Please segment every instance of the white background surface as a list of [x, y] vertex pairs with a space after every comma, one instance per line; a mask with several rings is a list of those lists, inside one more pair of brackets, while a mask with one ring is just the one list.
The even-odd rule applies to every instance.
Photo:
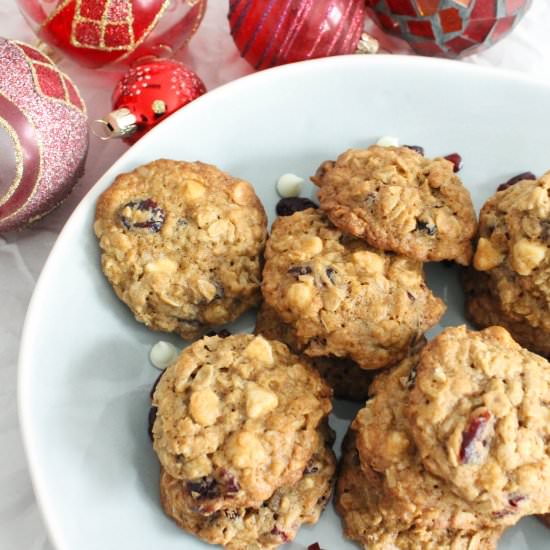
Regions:
[[[0, 235], [0, 550], [52, 550], [33, 495], [19, 433], [16, 410], [17, 357], [21, 330], [28, 302], [37, 278], [50, 249], [64, 223], [80, 199], [110, 165], [127, 149], [121, 142], [103, 143], [93, 137], [85, 174], [71, 196], [61, 208], [31, 228], [20, 233]], [[550, 2], [546, 0], [534, 0], [532, 9], [512, 34], [487, 52], [470, 58], [468, 62], [489, 66], [496, 66], [524, 72], [550, 83]], [[209, 89], [250, 72], [248, 65], [240, 59], [229, 35], [226, 18], [227, 4], [226, 0], [210, 0], [205, 20], [182, 59], [202, 77]], [[110, 95], [119, 73], [85, 70], [63, 60], [60, 65], [77, 83], [87, 104], [91, 121], [110, 111]], [[0, 0], [0, 35], [33, 43], [35, 39], [18, 12], [14, 0]]]

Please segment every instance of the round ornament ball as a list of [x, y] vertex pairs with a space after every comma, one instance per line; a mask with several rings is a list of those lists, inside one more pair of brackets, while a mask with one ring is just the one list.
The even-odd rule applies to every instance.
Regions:
[[363, 30], [365, 14], [365, 0], [290, 0], [282, 2], [275, 0], [260, 2], [256, 0], [230, 0], [229, 21], [232, 37], [242, 56], [257, 69], [261, 69], [293, 62], [336, 55], [353, 53], [358, 50]]
[[482, 51], [497, 42], [512, 30], [531, 5], [531, 0], [367, 0], [367, 4], [374, 19], [385, 31], [406, 41], [417, 54], [451, 58], [458, 58]]
[[25, 17], [40, 39], [84, 66], [97, 67], [113, 63], [130, 65], [138, 58], [151, 55], [172, 55], [182, 48], [196, 31], [202, 20], [208, 0], [17, 0]]
[[85, 105], [75, 85], [48, 57], [27, 44], [0, 38], [0, 232], [18, 229], [43, 216], [57, 206], [69, 192], [82, 173], [88, 147], [88, 129]]
[[112, 99], [113, 111], [100, 121], [104, 125], [105, 138], [120, 137], [130, 143], [134, 143], [152, 128], [176, 111], [205, 93], [206, 87], [200, 78], [182, 63], [176, 60], [156, 58], [139, 64], [128, 71], [120, 80], [115, 87]]

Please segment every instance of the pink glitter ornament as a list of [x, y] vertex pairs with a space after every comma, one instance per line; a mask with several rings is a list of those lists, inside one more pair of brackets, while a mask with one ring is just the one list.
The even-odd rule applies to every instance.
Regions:
[[359, 49], [365, 15], [365, 0], [268, 0], [261, 2], [254, 0], [230, 0], [229, 21], [232, 36], [242, 56], [258, 70], [278, 65], [309, 59], [344, 54], [354, 53]]
[[60, 203], [72, 188], [82, 171], [88, 147], [87, 117], [84, 103], [76, 87], [66, 75], [59, 71], [50, 59], [34, 48], [23, 43], [0, 38], [0, 232], [18, 229], [48, 213]]

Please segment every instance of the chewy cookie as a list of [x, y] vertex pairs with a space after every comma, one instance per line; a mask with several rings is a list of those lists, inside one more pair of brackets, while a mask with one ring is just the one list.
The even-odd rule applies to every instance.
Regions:
[[228, 550], [272, 550], [293, 539], [301, 525], [305, 523], [316, 523], [330, 497], [336, 465], [336, 458], [324, 436], [319, 439], [319, 446], [307, 464], [302, 476], [295, 484], [281, 487], [266, 501], [258, 508], [241, 508], [221, 510], [209, 516], [204, 516], [191, 509], [186, 494], [185, 483], [171, 476], [165, 471], [161, 471], [160, 491], [162, 505], [167, 515], [171, 517], [185, 530], [212, 544], [221, 544]]
[[550, 364], [543, 358], [520, 347], [503, 327], [491, 327], [475, 333], [463, 326], [446, 329], [422, 350], [416, 373], [416, 382], [411, 392], [407, 411], [415, 441], [426, 469], [452, 485], [453, 491], [477, 511], [507, 524], [525, 515], [548, 512], [550, 508], [550, 453], [548, 445], [550, 438]]
[[486, 273], [477, 271], [470, 267], [462, 274], [462, 282], [465, 293], [467, 318], [478, 328], [482, 329], [492, 326], [501, 326], [508, 330], [515, 340], [521, 345], [536, 353], [540, 354], [546, 357], [550, 357], [550, 339], [547, 333], [530, 325], [526, 322], [515, 319], [505, 313], [502, 308], [500, 302], [490, 291], [490, 279]]
[[395, 252], [423, 262], [430, 261], [453, 260], [464, 265], [469, 265], [472, 254], [471, 240], [476, 233], [476, 218], [469, 192], [454, 172], [452, 163], [442, 158], [430, 160], [410, 148], [372, 146], [366, 149], [351, 149], [340, 155], [336, 161], [325, 161], [311, 180], [320, 187], [319, 196], [321, 207], [328, 215], [331, 221], [344, 232], [365, 239], [375, 248]]
[[316, 209], [309, 209], [276, 219], [266, 247], [266, 262], [263, 273], [262, 291], [265, 301], [295, 331], [297, 343], [309, 357], [332, 356], [352, 359], [363, 369], [377, 369], [395, 362], [405, 356], [410, 346], [414, 345], [428, 329], [438, 322], [445, 309], [443, 302], [432, 294], [425, 282], [421, 262], [372, 249], [362, 240], [347, 236], [333, 226], [324, 214]]
[[[309, 362], [332, 388], [336, 398], [363, 402], [367, 399], [369, 386], [376, 372], [359, 368], [352, 360], [329, 357], [308, 358], [302, 355], [302, 359]], [[296, 336], [291, 326], [281, 321], [275, 311], [264, 301], [259, 309], [256, 320], [255, 333], [263, 335], [267, 339], [280, 341], [287, 345], [294, 353], [300, 354], [300, 346], [297, 341]]]
[[[550, 338], [550, 221], [550, 172], [537, 180], [523, 180], [495, 194], [484, 205], [480, 213], [479, 236], [473, 262], [474, 270], [468, 274], [474, 285], [483, 286], [493, 298], [485, 298], [484, 302], [490, 301], [495, 303], [498, 317], [503, 317], [503, 323], [519, 341], [533, 350], [547, 355], [550, 350], [547, 342]], [[468, 306], [476, 314], [474, 321], [479, 325], [483, 325], [483, 317], [477, 312], [480, 304]], [[486, 275], [485, 280], [480, 276], [476, 277], [478, 271]]]
[[97, 201], [95, 229], [102, 251], [101, 266], [119, 298], [129, 306], [137, 319], [153, 329], [177, 333], [187, 339], [197, 337], [211, 326], [230, 322], [258, 303], [261, 272], [261, 258], [266, 236], [266, 214], [250, 183], [232, 177], [211, 165], [168, 160], [157, 160], [118, 177]]
[[408, 400], [415, 383], [416, 371], [421, 355], [417, 353], [400, 362], [396, 367], [379, 375], [371, 386], [370, 393], [371, 397], [358, 413], [352, 424], [353, 434], [363, 469], [369, 479], [375, 471], [379, 479], [379, 509], [393, 521], [400, 521], [428, 529], [452, 529], [466, 531], [489, 527], [501, 527], [502, 521], [476, 514], [467, 503], [453, 494], [450, 484], [435, 476], [425, 469], [412, 436], [410, 424], [407, 418]]
[[382, 477], [367, 466], [361, 466], [358, 453], [355, 449], [353, 431], [346, 436], [336, 492], [336, 508], [343, 521], [345, 536], [358, 542], [367, 550], [386, 550], [390, 549], [403, 550], [495, 550], [502, 528], [472, 530], [470, 529], [437, 528], [421, 526], [394, 513], [393, 509], [386, 507], [387, 499], [383, 498], [384, 490]]
[[238, 507], [257, 507], [272, 496], [279, 487], [296, 483], [319, 443], [318, 426], [331, 410], [331, 391], [316, 371], [293, 355], [284, 344], [257, 336], [241, 334], [227, 337], [205, 337], [186, 348], [161, 377], [154, 392], [153, 399], [156, 415], [152, 430], [155, 450], [164, 469], [184, 484], [190, 509], [206, 515], [221, 509], [234, 509]]

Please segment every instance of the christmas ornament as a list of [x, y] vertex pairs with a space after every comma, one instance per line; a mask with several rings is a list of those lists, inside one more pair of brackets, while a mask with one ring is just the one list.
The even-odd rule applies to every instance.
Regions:
[[476, 53], [494, 44], [512, 30], [515, 25], [531, 5], [531, 0], [367, 0], [367, 6], [371, 8], [374, 18], [384, 30], [407, 41], [416, 53], [423, 55], [456, 58]]
[[150, 55], [164, 55], [173, 54], [183, 47], [199, 26], [207, 4], [205, 0], [17, 0], [23, 13], [41, 40], [57, 48], [67, 55], [83, 65], [97, 67], [110, 63], [119, 62], [129, 65], [138, 58]]
[[103, 124], [106, 131], [105, 138], [121, 137], [130, 143], [134, 143], [148, 131], [168, 116], [206, 92], [206, 88], [200, 78], [180, 62], [168, 59], [155, 59], [142, 63], [131, 69], [118, 83], [113, 94], [113, 111], [99, 122]]
[[69, 78], [57, 69], [51, 60], [37, 50], [25, 44], [0, 38], [0, 232], [16, 229], [44, 215], [58, 205], [71, 189], [82, 172], [88, 145], [87, 118], [84, 104], [77, 89]]
[[[361, 39], [365, 14], [364, 0], [268, 0], [261, 2], [254, 0], [230, 0], [229, 22], [232, 36], [242, 56], [257, 69], [262, 69], [291, 62], [334, 55], [353, 53], [358, 50]], [[365, 37], [364, 47], [373, 49], [373, 42]]]

